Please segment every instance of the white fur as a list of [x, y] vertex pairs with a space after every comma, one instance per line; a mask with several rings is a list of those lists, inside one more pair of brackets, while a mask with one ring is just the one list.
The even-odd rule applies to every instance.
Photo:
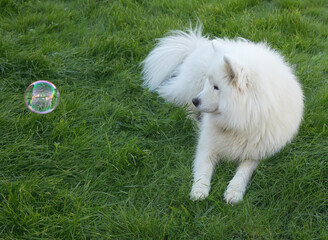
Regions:
[[232, 160], [239, 163], [236, 174], [230, 182], [224, 195], [226, 202], [232, 204], [242, 200], [249, 181], [260, 160], [274, 154], [283, 148], [297, 133], [303, 115], [303, 96], [300, 84], [292, 70], [280, 54], [273, 50], [266, 43], [255, 43], [242, 39], [233, 40], [216, 38], [211, 40], [201, 36], [201, 28], [185, 32], [177, 31], [166, 37], [160, 39], [158, 44], [150, 53], [143, 63], [144, 85], [152, 91], [158, 92], [163, 98], [180, 106], [187, 105], [193, 107], [192, 102], [199, 102], [196, 108], [202, 115], [198, 145], [193, 169], [194, 181], [190, 195], [192, 200], [202, 200], [208, 196], [210, 188], [210, 182], [216, 163], [222, 159]]

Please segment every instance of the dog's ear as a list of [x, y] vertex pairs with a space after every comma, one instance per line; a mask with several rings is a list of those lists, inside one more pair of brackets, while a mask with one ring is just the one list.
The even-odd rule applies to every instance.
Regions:
[[233, 57], [226, 55], [223, 57], [225, 69], [229, 80], [230, 80], [232, 84], [240, 90], [244, 90], [248, 85], [248, 78], [246, 69], [235, 59]]

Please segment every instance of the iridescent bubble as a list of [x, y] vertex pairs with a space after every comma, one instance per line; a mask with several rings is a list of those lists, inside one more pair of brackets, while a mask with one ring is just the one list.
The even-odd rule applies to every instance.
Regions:
[[32, 111], [39, 114], [44, 114], [48, 113], [52, 111], [58, 106], [59, 102], [59, 92], [55, 85], [49, 82], [44, 80], [40, 80], [33, 83], [28, 87], [25, 93], [24, 99], [25, 99], [26, 106]]

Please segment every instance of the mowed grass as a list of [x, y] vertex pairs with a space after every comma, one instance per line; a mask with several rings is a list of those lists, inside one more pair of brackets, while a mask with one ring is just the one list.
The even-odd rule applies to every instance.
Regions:
[[[324, 0], [284, 0], [276, 1], [242, 0], [223, 1], [197, 0], [140, 1], [134, 0], [62, 1], [0, 0], [0, 233], [0, 239], [328, 239], [328, 41], [328, 3]], [[156, 40], [174, 29], [185, 29], [199, 20], [204, 24], [204, 33], [212, 37], [242, 37], [255, 41], [265, 41], [282, 53], [294, 67], [305, 92], [305, 115], [299, 134], [282, 152], [262, 162], [254, 175], [243, 202], [234, 206], [227, 205], [223, 198], [224, 191], [235, 170], [235, 164], [221, 163], [216, 170], [209, 198], [202, 202], [191, 202], [188, 196], [192, 181], [191, 167], [197, 139], [197, 129], [184, 110], [174, 107], [141, 87], [140, 63], [154, 46]], [[23, 98], [25, 90], [30, 83], [42, 79], [51, 81], [58, 87], [62, 100], [56, 110], [46, 115], [38, 115], [26, 109]]]

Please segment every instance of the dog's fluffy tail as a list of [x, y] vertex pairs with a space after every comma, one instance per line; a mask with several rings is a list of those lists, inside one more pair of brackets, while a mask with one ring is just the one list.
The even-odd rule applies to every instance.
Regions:
[[[180, 31], [175, 31], [170, 35], [159, 40], [156, 46], [142, 63], [143, 65], [143, 69], [144, 87], [148, 87], [150, 91], [155, 91], [159, 92], [161, 96], [170, 101], [170, 98], [174, 98], [177, 96], [163, 96], [161, 92], [164, 82], [174, 77], [174, 75], [178, 72], [178, 68], [187, 56], [190, 54], [205, 41], [206, 38], [202, 37], [202, 29], [201, 25], [197, 25], [195, 29], [192, 29], [186, 32]], [[166, 90], [166, 95], [171, 95], [167, 92]]]

